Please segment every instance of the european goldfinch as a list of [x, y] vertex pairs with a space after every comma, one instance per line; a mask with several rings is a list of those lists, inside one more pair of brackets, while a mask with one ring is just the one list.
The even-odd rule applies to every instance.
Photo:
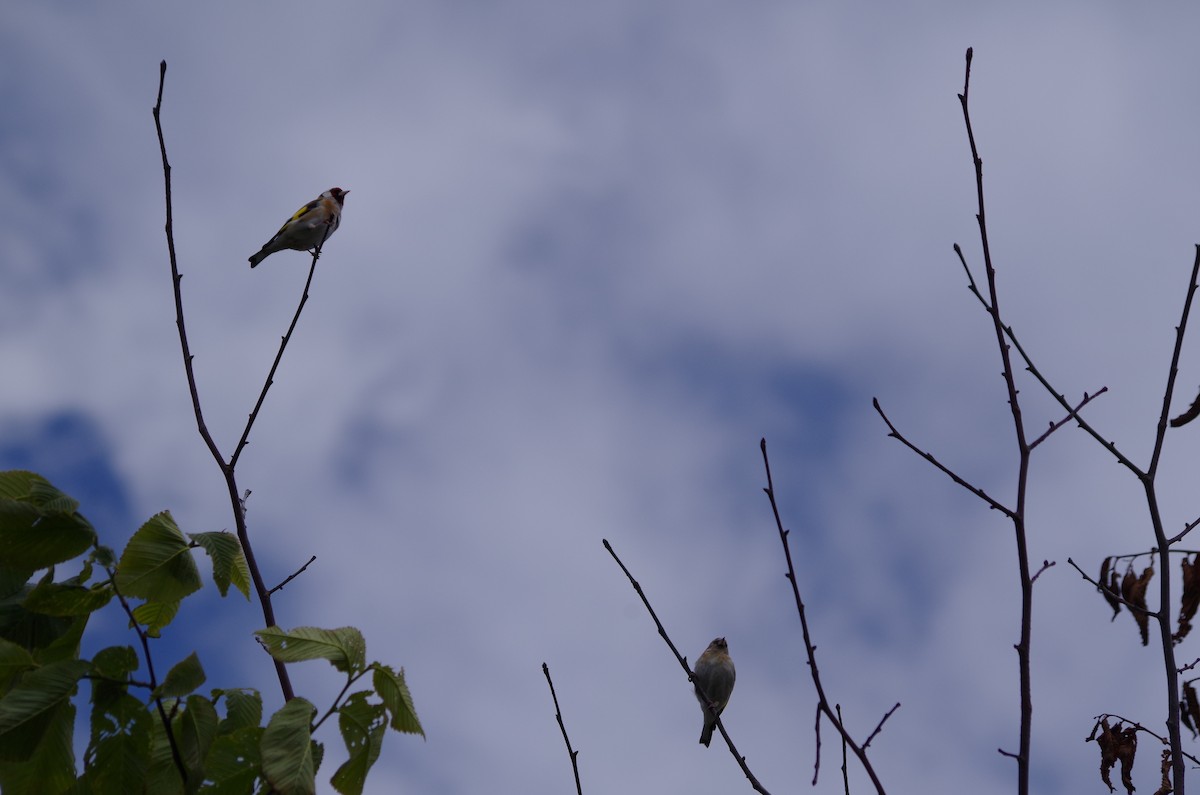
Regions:
[[328, 239], [339, 226], [344, 199], [349, 192], [335, 186], [299, 209], [260, 250], [249, 258], [251, 268], [255, 267], [270, 254], [287, 249], [311, 251]]
[[709, 746], [716, 722], [708, 708], [705, 696], [711, 701], [717, 715], [721, 714], [728, 703], [735, 681], [735, 667], [729, 654], [726, 638], [715, 638], [698, 659], [694, 668], [695, 678], [695, 692], [704, 714], [704, 720], [700, 743]]

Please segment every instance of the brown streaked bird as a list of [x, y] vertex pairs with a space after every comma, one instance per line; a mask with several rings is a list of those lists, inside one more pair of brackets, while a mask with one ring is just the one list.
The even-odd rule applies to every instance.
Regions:
[[728, 652], [728, 645], [725, 637], [718, 637], [712, 641], [697, 660], [694, 670], [695, 676], [695, 693], [704, 715], [704, 723], [699, 742], [708, 748], [717, 721], [710, 712], [706, 704], [705, 695], [711, 702], [718, 716], [722, 713], [728, 702], [734, 686], [736, 674], [733, 662]]

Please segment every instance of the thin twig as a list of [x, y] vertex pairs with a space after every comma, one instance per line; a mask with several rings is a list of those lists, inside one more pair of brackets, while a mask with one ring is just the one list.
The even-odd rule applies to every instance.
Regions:
[[[785, 556], [787, 567], [786, 577], [790, 582], [801, 626], [811, 678], [818, 697], [817, 710], [817, 752], [814, 771], [813, 786], [817, 783], [820, 761], [820, 718], [823, 714], [839, 733], [843, 741], [852, 751], [867, 774], [879, 795], [884, 795], [885, 790], [867, 755], [865, 746], [860, 746], [855, 742], [834, 710], [824, 690], [815, 656], [816, 648], [812, 641], [806, 615], [806, 610], [799, 590], [797, 577], [790, 550], [789, 531], [784, 529], [776, 499], [767, 451], [766, 439], [762, 438], [760, 445], [767, 482], [764, 491], [768, 497]], [[884, 716], [884, 720], [899, 707], [898, 703]]]
[[268, 392], [274, 381], [274, 377], [289, 341], [295, 329], [302, 311], [308, 300], [310, 287], [324, 243], [332, 230], [331, 226], [326, 226], [322, 240], [313, 251], [311, 264], [298, 306], [285, 333], [256, 402], [249, 416], [242, 435], [229, 462], [230, 469], [235, 466], [248, 442], [250, 433]]
[[315, 733], [326, 720], [339, 710], [342, 704], [342, 700], [351, 687], [361, 678], [374, 669], [372, 665], [354, 674], [349, 675], [345, 684], [326, 711], [319, 719], [312, 724], [310, 733]]
[[[657, 628], [659, 634], [666, 643], [687, 675], [693, 686], [702, 691], [693, 671], [673, 643], [649, 602], [641, 586], [618, 556], [607, 539], [602, 539], [603, 545], [625, 574], [646, 608]], [[705, 707], [714, 719], [716, 727], [725, 739], [729, 748], [754, 790], [765, 795], [769, 795], [768, 791], [764, 788], [746, 765], [745, 757], [740, 754], [726, 730], [707, 693], [703, 693], [707, 702]]]
[[555, 708], [555, 715], [567, 749], [574, 773], [577, 795], [582, 795], [582, 790], [577, 758], [579, 752], [573, 749], [570, 742], [549, 670], [548, 665], [543, 661], [542, 669], [550, 689]]
[[889, 419], [883, 410], [877, 398], [873, 398], [873, 406], [889, 429], [889, 437], [895, 438], [911, 450], [926, 460], [956, 483], [972, 493], [988, 504], [991, 509], [1001, 512], [1010, 519], [1015, 518], [1015, 512], [986, 493], [983, 489], [972, 484], [943, 464], [932, 454], [920, 448], [904, 436]]
[[898, 701], [892, 708], [885, 713], [875, 728], [863, 743], [863, 749], [866, 750], [870, 745], [873, 740], [881, 731], [886, 722], [896, 711], [902, 705]]
[[277, 585], [270, 589], [269, 594], [273, 594], [278, 591], [302, 573], [316, 560], [316, 556], [314, 555], [301, 567]]
[[[848, 769], [848, 750], [845, 738], [842, 738], [841, 746], [842, 750], [842, 761], [841, 768], [843, 779], [844, 795], [850, 795], [850, 789]], [[835, 704], [835, 709], [839, 722], [843, 721], [841, 708], [840, 704]]]
[[[130, 625], [135, 631], [142, 647], [150, 681], [149, 684], [152, 692], [159, 686], [148, 641], [148, 636], [135, 616], [126, 599], [117, 586], [115, 570], [106, 568], [109, 578], [109, 583], [130, 621]], [[170, 718], [167, 714], [160, 696], [152, 696], [169, 744], [174, 764], [185, 786], [188, 780], [188, 773], [176, 740]]]
[[1042, 565], [1036, 573], [1034, 573], [1031, 579], [1031, 584], [1037, 580], [1044, 572], [1056, 565], [1056, 561], [1044, 560]]
[[1168, 540], [1168, 546], [1172, 547], [1198, 526], [1200, 526], [1200, 518], [1199, 518], [1186, 524], [1182, 531]]
[[1069, 557], [1068, 562], [1081, 576], [1081, 577], [1094, 586], [1102, 593], [1124, 605], [1132, 612], [1143, 614], [1158, 619], [1160, 615], [1160, 611], [1152, 611], [1143, 606], [1138, 605], [1130, 602], [1110, 588], [1098, 582], [1090, 576], [1077, 565], [1073, 559]]
[[[1069, 414], [1062, 419], [1056, 422], [1051, 422], [1048, 429], [1040, 436], [1031, 442], [1030, 441], [1029, 447], [1031, 451], [1048, 438], [1052, 433], [1071, 421], [1072, 414]], [[1077, 413], [1093, 399], [1107, 392], [1107, 386], [1105, 386], [1093, 394], [1085, 392], [1082, 400], [1074, 407], [1074, 412]]]

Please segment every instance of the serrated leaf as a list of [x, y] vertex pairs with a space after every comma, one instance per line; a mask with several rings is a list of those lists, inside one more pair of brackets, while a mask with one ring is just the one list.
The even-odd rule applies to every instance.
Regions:
[[9, 470], [0, 473], [0, 499], [5, 499], [26, 502], [46, 510], [65, 513], [73, 513], [78, 510], [79, 503], [72, 498], [57, 489], [42, 476], [32, 472], [21, 470]]
[[37, 747], [42, 735], [52, 723], [54, 712], [61, 703], [68, 700], [74, 692], [79, 679], [91, 670], [90, 663], [80, 660], [62, 660], [27, 672], [0, 701], [0, 758], [11, 761], [27, 759]]
[[207, 552], [212, 561], [214, 581], [222, 597], [226, 596], [230, 583], [234, 585], [249, 599], [250, 578], [248, 566], [240, 543], [235, 535], [226, 531], [189, 534], [190, 538]]
[[162, 512], [153, 517], [141, 526], [130, 540], [122, 555], [116, 571], [116, 585], [125, 596], [133, 596], [152, 601], [167, 602], [178, 601], [199, 589], [202, 583], [186, 539], [168, 512]]
[[409, 689], [406, 683], [403, 667], [398, 673], [382, 663], [373, 663], [373, 685], [391, 716], [390, 726], [393, 730], [426, 736], [416, 714]]
[[315, 792], [315, 764], [311, 739], [311, 722], [316, 713], [315, 707], [305, 699], [297, 697], [292, 699], [271, 717], [263, 734], [260, 746], [261, 750], [263, 774], [273, 788], [283, 795], [310, 795]]
[[92, 663], [95, 673], [102, 677], [113, 680], [122, 681], [139, 668], [140, 664], [135, 650], [130, 646], [111, 646], [100, 650], [93, 656]]
[[261, 694], [257, 690], [251, 689], [239, 689], [235, 690], [220, 690], [214, 691], [214, 699], [223, 698], [225, 702], [226, 716], [219, 727], [222, 734], [235, 732], [248, 727], [258, 727], [262, 720], [263, 707]]
[[205, 795], [244, 795], [253, 791], [253, 785], [258, 778], [262, 765], [260, 747], [263, 731], [262, 727], [256, 725], [242, 728], [227, 734], [220, 734], [213, 742], [205, 761], [205, 776], [210, 783], [204, 789]]
[[16, 568], [8, 566], [6, 562], [0, 560], [0, 600], [7, 600], [11, 597], [22, 592], [35, 570], [31, 568]]
[[72, 742], [72, 733], [75, 720], [75, 707], [67, 700], [61, 700], [44, 718], [45, 726], [32, 752], [21, 762], [0, 761], [0, 791], [8, 795], [42, 795], [49, 792], [65, 792], [75, 781], [75, 760]]
[[152, 698], [173, 697], [182, 697], [191, 694], [206, 681], [206, 676], [197, 654], [194, 652], [172, 667], [164, 679], [152, 693]]
[[[93, 685], [90, 741], [85, 755], [84, 776], [88, 792], [100, 794], [140, 792], [150, 760], [152, 726], [157, 716], [152, 717], [145, 704], [129, 693], [125, 687], [109, 683], [98, 682]], [[117, 647], [112, 647], [114, 659], [124, 656]], [[108, 661], [116, 665], [116, 659]]]
[[177, 744], [185, 765], [189, 772], [189, 780], [201, 781], [204, 777], [204, 761], [213, 742], [216, 738], [219, 718], [211, 701], [200, 695], [189, 695], [186, 701], [186, 707], [173, 721]]
[[70, 659], [75, 659], [79, 657], [81, 640], [90, 618], [90, 613], [72, 618], [40, 617], [46, 622], [57, 622], [57, 633], [49, 643], [39, 650], [34, 652], [40, 664]]
[[92, 588], [50, 582], [38, 585], [28, 595], [22, 604], [26, 609], [36, 613], [55, 616], [72, 616], [89, 614], [105, 606], [114, 595], [110, 586], [102, 585]]
[[255, 632], [272, 657], [282, 662], [297, 662], [315, 659], [327, 659], [337, 670], [348, 673], [356, 673], [365, 667], [365, 641], [360, 631], [352, 626], [329, 630], [312, 627], [299, 627], [288, 632], [275, 627]]
[[86, 616], [72, 618], [48, 616], [28, 611], [20, 604], [33, 588], [27, 588], [3, 601], [0, 605], [0, 637], [19, 639], [20, 644], [33, 654], [38, 663], [43, 664], [61, 659], [78, 657], [77, 642], [83, 631], [79, 624], [86, 625]]
[[332, 786], [343, 795], [361, 795], [367, 775], [381, 753], [382, 739], [387, 727], [386, 710], [382, 704], [373, 704], [367, 701], [368, 692], [361, 691], [351, 695], [338, 710], [339, 727], [350, 758], [337, 769], [331, 780]]
[[7, 570], [32, 571], [72, 559], [82, 554], [95, 543], [96, 535], [90, 524], [80, 514], [43, 507], [28, 501], [0, 498], [0, 559]]
[[[171, 745], [163, 724], [155, 710], [150, 721], [151, 734], [149, 762], [145, 775], [142, 791], [156, 795], [184, 795], [185, 786], [171, 749]], [[169, 715], [178, 707], [174, 700], [168, 699], [162, 704]], [[177, 728], [179, 715], [172, 722], [172, 732]]]
[[6, 693], [15, 680], [26, 671], [37, 666], [37, 661], [25, 648], [4, 638], [0, 638], [0, 695]]
[[135, 621], [146, 628], [147, 634], [152, 637], [160, 637], [161, 629], [169, 625], [177, 614], [180, 606], [179, 601], [167, 602], [148, 601], [134, 608], [132, 612]]

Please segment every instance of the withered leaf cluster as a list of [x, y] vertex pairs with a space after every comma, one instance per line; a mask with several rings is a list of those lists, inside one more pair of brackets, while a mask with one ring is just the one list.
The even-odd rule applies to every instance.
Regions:
[[1115, 558], [1105, 558], [1102, 563], [1099, 580], [1101, 593], [1113, 610], [1113, 619], [1119, 614], [1122, 604], [1129, 608], [1138, 626], [1143, 646], [1148, 645], [1149, 633], [1149, 615], [1146, 599], [1147, 588], [1154, 573], [1153, 566], [1148, 566], [1140, 576], [1134, 573], [1132, 564], [1127, 567], [1122, 577], [1112, 568]]
[[[1112, 728], [1105, 717], [1093, 730], [1092, 736], [1087, 739], [1097, 741], [1101, 751], [1100, 775], [1103, 783], [1108, 786], [1110, 792], [1116, 791], [1110, 779], [1110, 773], [1114, 765], [1119, 761], [1121, 766], [1121, 782], [1128, 795], [1136, 791], [1131, 776], [1137, 748], [1137, 730], [1135, 726], [1124, 727], [1120, 720]], [[1098, 727], [1099, 735], [1095, 734]]]

